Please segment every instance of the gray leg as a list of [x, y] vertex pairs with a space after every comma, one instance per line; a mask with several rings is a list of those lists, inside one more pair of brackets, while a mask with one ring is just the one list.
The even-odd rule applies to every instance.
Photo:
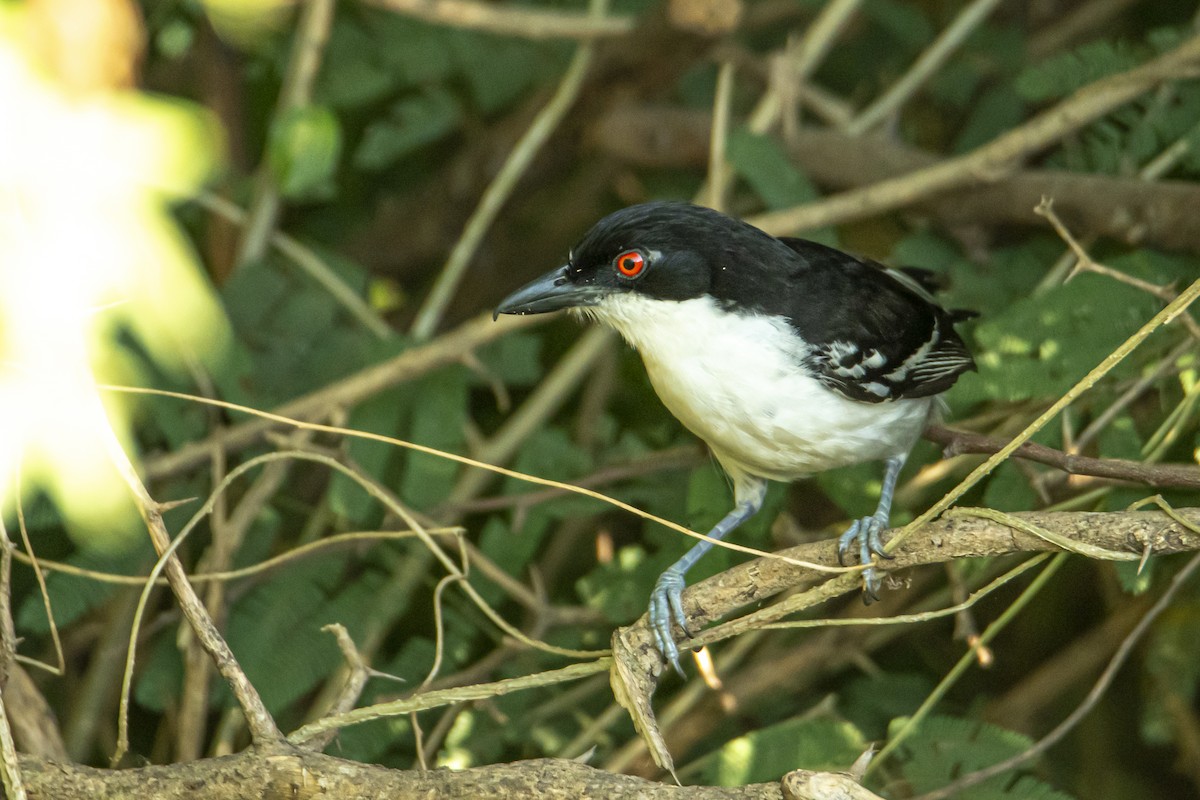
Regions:
[[[685, 574], [713, 545], [710, 541], [701, 540], [658, 578], [649, 602], [649, 620], [660, 652], [682, 677], [683, 672], [679, 663], [679, 653], [672, 631], [672, 624], [676, 622], [688, 637], [692, 635], [687, 627], [681, 600]], [[755, 479], [744, 482], [739, 482], [735, 493], [737, 504], [707, 535], [713, 539], [719, 540], [760, 510], [766, 493], [766, 482]]]
[[[838, 540], [838, 563], [844, 563], [845, 556], [856, 539], [859, 547], [859, 564], [869, 564], [873, 554], [886, 559], [892, 558], [884, 550], [880, 534], [889, 528], [890, 510], [899, 474], [907, 458], [906, 454], [887, 459], [880, 499], [874, 514], [855, 521]], [[869, 603], [877, 600], [881, 579], [873, 566], [863, 572], [864, 588], [864, 601]]]

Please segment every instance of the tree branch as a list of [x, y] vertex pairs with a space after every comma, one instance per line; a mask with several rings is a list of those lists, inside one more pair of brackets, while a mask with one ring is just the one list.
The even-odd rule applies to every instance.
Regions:
[[[683, 605], [689, 629], [700, 633], [681, 645], [698, 647], [728, 638], [858, 589], [860, 583], [856, 573], [833, 577], [772, 557], [745, 562], [684, 590]], [[1107, 551], [1141, 554], [1148, 548], [1158, 555], [1200, 550], [1200, 536], [1158, 511], [1126, 512], [1024, 512], [1010, 515], [1024, 525], [1044, 529], [1067, 539]], [[1056, 552], [1062, 549], [1048, 540], [985, 518], [970, 516], [971, 509], [955, 509], [906, 537], [882, 566], [890, 572], [962, 558], [1009, 555], [1024, 552]], [[644, 617], [621, 633], [627, 650], [634, 652], [642, 670], [657, 677], [662, 663]], [[773, 555], [831, 566], [837, 565], [836, 539], [787, 548]], [[757, 605], [786, 590], [799, 592], [781, 602], [703, 631], [704, 626], [748, 606]], [[1200, 508], [1179, 509], [1178, 514], [1191, 524], [1200, 525]]]
[[[1200, 253], [1200, 226], [1191, 225], [1189, 210], [1200, 203], [1200, 188], [1193, 181], [1149, 181], [1138, 178], [1042, 169], [1015, 170], [986, 184], [952, 190], [916, 200], [912, 207], [937, 219], [944, 226], [974, 225], [988, 227], [999, 225], [1044, 226], [1044, 221], [1033, 211], [1043, 196], [1053, 196], [1058, 210], [1079, 230], [1125, 242]], [[640, 104], [616, 104], [596, 120], [589, 133], [589, 141], [600, 150], [627, 163], [652, 167], [702, 167], [707, 157], [710, 117], [709, 111]], [[942, 161], [938, 155], [881, 137], [848, 135], [837, 131], [809, 127], [796, 130], [785, 143], [791, 160], [819, 185], [835, 190], [856, 189], [929, 167]]]
[[510, 35], [533, 39], [590, 39], [623, 35], [632, 31], [635, 25], [634, 17], [595, 17], [588, 14], [527, 8], [514, 5], [496, 5], [464, 0], [365, 0], [371, 5], [434, 23], [504, 35]]
[[[1135, 482], [1156, 488], [1177, 488], [1200, 489], [1200, 466], [1184, 464], [1152, 464], [1132, 460], [1096, 458], [1067, 453], [1041, 444], [1027, 442], [1014, 451], [1013, 456], [1053, 467], [1073, 475], [1081, 475]], [[926, 431], [925, 438], [942, 446], [944, 457], [966, 454], [994, 454], [1008, 443], [1007, 439], [951, 429], [934, 425]]]
[[1174, 49], [1134, 69], [1098, 80], [1082, 88], [1053, 107], [965, 155], [950, 158], [920, 170], [816, 202], [761, 215], [750, 221], [773, 234], [788, 234], [813, 228], [842, 223], [902, 208], [945, 191], [994, 182], [1014, 169], [1023, 160], [1083, 128], [1166, 81], [1194, 76], [1200, 57], [1200, 36], [1193, 36]]
[[105, 800], [152, 795], [157, 800], [258, 800], [265, 798], [355, 797], [364, 800], [424, 800], [431, 797], [460, 798], [516, 798], [639, 800], [784, 800], [779, 782], [727, 788], [665, 785], [630, 776], [608, 773], [574, 761], [545, 759], [459, 770], [399, 771], [302, 751], [269, 755], [250, 750], [237, 755], [178, 764], [123, 770], [104, 770], [22, 756], [20, 761], [31, 796], [63, 800]]

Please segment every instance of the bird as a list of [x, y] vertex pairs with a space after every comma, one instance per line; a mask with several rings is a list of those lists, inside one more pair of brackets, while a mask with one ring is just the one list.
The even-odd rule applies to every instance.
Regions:
[[[809, 240], [773, 236], [741, 220], [705, 207], [679, 202], [657, 201], [625, 207], [599, 220], [571, 250], [566, 263], [506, 296], [493, 313], [521, 315], [568, 309], [615, 329], [640, 355], [651, 384], [668, 411], [704, 442], [733, 485], [734, 507], [707, 535], [719, 541], [761, 509], [769, 481], [788, 482], [836, 467], [881, 460], [885, 470], [877, 510], [853, 522], [837, 541], [842, 564], [856, 542], [859, 564], [871, 564], [873, 554], [888, 558], [882, 543], [899, 474], [918, 438], [946, 408], [941, 395], [976, 364], [954, 325], [976, 315], [971, 311], [945, 309], [933, 298], [934, 274], [923, 269], [893, 269]], [[702, 539], [658, 578], [649, 600], [649, 623], [661, 655], [682, 675], [673, 623], [690, 638], [681, 599], [686, 573], [713, 545]], [[881, 581], [873, 566], [863, 572], [864, 600], [877, 599]]]

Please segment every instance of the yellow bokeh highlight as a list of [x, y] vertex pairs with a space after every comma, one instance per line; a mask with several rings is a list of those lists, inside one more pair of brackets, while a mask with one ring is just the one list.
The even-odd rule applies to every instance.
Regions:
[[129, 448], [128, 422], [112, 403], [107, 410], [95, 385], [113, 376], [96, 371], [122, 360], [116, 336], [127, 331], [154, 359], [167, 363], [206, 360], [228, 340], [220, 306], [170, 213], [170, 205], [194, 193], [213, 167], [219, 141], [214, 124], [192, 107], [119, 88], [81, 91], [47, 66], [50, 61], [29, 46], [30, 21], [23, 6], [0, 4], [0, 108], [6, 120], [0, 127], [0, 492], [7, 507], [19, 471], [22, 486], [45, 488], [75, 531], [123, 533], [134, 529], [128, 489], [113, 466], [113, 443]]

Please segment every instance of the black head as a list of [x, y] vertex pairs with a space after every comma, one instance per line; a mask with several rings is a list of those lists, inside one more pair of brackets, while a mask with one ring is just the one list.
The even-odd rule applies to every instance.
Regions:
[[681, 203], [653, 202], [630, 207], [610, 214], [595, 225], [572, 250], [568, 263], [517, 290], [500, 303], [495, 314], [526, 314], [547, 312], [564, 308], [594, 306], [615, 295], [633, 293], [660, 300], [684, 300], [718, 293], [713, 290], [728, 281], [729, 270], [751, 263], [772, 263], [795, 255], [778, 240], [745, 223], [707, 208]]

